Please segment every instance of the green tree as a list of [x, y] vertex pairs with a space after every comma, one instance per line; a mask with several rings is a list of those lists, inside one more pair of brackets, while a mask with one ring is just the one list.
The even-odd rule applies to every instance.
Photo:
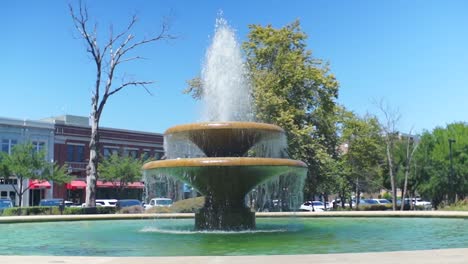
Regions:
[[377, 118], [370, 116], [359, 117], [349, 112], [345, 113], [341, 128], [341, 140], [343, 148], [343, 152], [340, 158], [343, 159], [344, 172], [342, 175], [349, 180], [349, 185], [354, 187], [357, 200], [357, 206], [359, 203], [359, 199], [361, 192], [374, 192], [378, 190], [382, 187], [382, 165], [384, 161], [383, 140], [380, 133], [381, 129]]
[[[445, 200], [451, 203], [450, 197], [457, 197], [461, 199], [465, 198], [468, 191], [468, 123], [453, 123], [444, 128], [440, 127], [436, 128], [431, 132], [426, 132], [422, 134], [418, 149], [415, 154], [415, 161], [416, 165], [415, 176], [415, 185], [416, 191], [424, 197], [431, 199], [434, 206], [436, 207]], [[449, 139], [455, 141], [452, 145], [453, 175], [451, 174], [450, 151]]]
[[[309, 166], [309, 174], [304, 188], [306, 196], [311, 196], [318, 192], [329, 193], [332, 188], [329, 179], [333, 175], [329, 174], [330, 168], [335, 167], [334, 160], [337, 156], [336, 113], [338, 109], [335, 102], [338, 95], [338, 82], [330, 71], [328, 64], [312, 56], [312, 52], [306, 49], [306, 42], [307, 36], [301, 29], [299, 20], [278, 29], [271, 26], [249, 25], [248, 40], [242, 44], [245, 53], [253, 88], [253, 97], [258, 121], [275, 124], [285, 129], [288, 140], [288, 151], [291, 158], [304, 161]], [[199, 99], [203, 93], [202, 83], [198, 77], [188, 81], [188, 88], [183, 92], [190, 93], [194, 98]]]
[[123, 191], [128, 185], [130, 183], [142, 180], [142, 169], [143, 161], [129, 156], [124, 156], [116, 154], [112, 154], [108, 159], [103, 159], [99, 167], [99, 178], [105, 181], [111, 182], [115, 185], [114, 188], [116, 191], [117, 198], [120, 198]]
[[29, 184], [25, 185], [24, 182], [27, 180], [50, 180], [57, 184], [69, 182], [71, 178], [68, 175], [65, 168], [54, 163], [46, 161], [46, 155], [44, 150], [37, 152], [31, 143], [17, 144], [12, 150], [11, 156], [5, 153], [0, 153], [0, 176], [5, 178], [16, 177], [18, 184], [11, 184], [19, 198], [19, 206], [22, 206], [22, 201], [24, 193], [28, 191], [30, 188]]

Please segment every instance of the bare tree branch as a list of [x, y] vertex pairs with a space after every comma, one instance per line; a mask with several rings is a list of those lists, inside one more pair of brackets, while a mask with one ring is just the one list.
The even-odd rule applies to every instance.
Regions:
[[79, 5], [79, 10], [76, 12], [70, 3], [69, 7], [71, 16], [75, 27], [85, 41], [87, 52], [91, 54], [96, 66], [96, 79], [91, 100], [91, 136], [89, 146], [90, 150], [89, 161], [88, 165], [86, 169], [87, 173], [86, 206], [95, 206], [95, 195], [97, 175], [97, 169], [99, 161], [99, 123], [101, 115], [109, 97], [119, 92], [126, 87], [131, 86], [141, 86], [150, 94], [147, 85], [154, 83], [151, 81], [134, 81], [126, 82], [123, 80], [120, 85], [114, 88], [114, 79], [117, 67], [120, 64], [136, 60], [145, 59], [140, 56], [126, 57], [127, 53], [145, 44], [165, 39], [174, 39], [175, 37], [169, 34], [169, 24], [166, 20], [162, 24], [161, 31], [153, 37], [148, 38], [135, 42], [135, 37], [131, 32], [138, 19], [134, 14], [130, 20], [126, 27], [120, 33], [114, 34], [114, 28], [110, 26], [109, 31], [109, 35], [105, 44], [99, 47], [98, 38], [98, 26], [97, 22], [92, 29], [88, 28], [90, 24], [87, 7], [80, 0]]

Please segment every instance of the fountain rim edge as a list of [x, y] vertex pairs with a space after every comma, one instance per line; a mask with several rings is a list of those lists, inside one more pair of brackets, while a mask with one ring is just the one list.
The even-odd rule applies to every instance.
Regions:
[[214, 130], [225, 129], [240, 130], [244, 129], [248, 130], [250, 129], [265, 130], [274, 132], [285, 133], [284, 129], [276, 125], [266, 123], [258, 122], [229, 121], [214, 121], [212, 122], [199, 122], [183, 124], [174, 126], [167, 129], [164, 133], [164, 135], [184, 132], [200, 130]]
[[274, 158], [243, 157], [204, 157], [202, 158], [184, 158], [174, 159], [160, 160], [148, 162], [143, 165], [143, 170], [148, 170], [162, 168], [185, 167], [225, 167], [240, 166], [244, 167], [253, 166], [286, 166], [307, 168], [307, 165], [303, 161], [290, 159]]

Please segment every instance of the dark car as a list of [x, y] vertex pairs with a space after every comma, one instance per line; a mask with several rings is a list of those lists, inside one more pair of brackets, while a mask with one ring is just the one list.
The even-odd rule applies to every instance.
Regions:
[[138, 206], [142, 207], [142, 202], [136, 199], [124, 199], [122, 200], [118, 200], [116, 204], [117, 209], [120, 209], [125, 207]]
[[4, 198], [0, 199], [0, 216], [6, 208], [11, 208], [13, 207], [13, 203], [11, 199], [5, 198], [7, 199]]
[[63, 202], [64, 204], [64, 200], [60, 198], [55, 198], [57, 199], [43, 199], [39, 202], [39, 206], [60, 206]]

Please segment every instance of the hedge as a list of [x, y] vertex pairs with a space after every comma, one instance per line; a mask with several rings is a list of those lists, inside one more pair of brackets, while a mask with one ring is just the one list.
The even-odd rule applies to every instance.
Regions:
[[[35, 206], [33, 207], [20, 207], [8, 208], [3, 211], [3, 216], [15, 216], [36, 215], [60, 215], [61, 213], [58, 206]], [[87, 214], [116, 214], [116, 207], [90, 207], [86, 208], [78, 207], [65, 207], [62, 213], [66, 215]]]

